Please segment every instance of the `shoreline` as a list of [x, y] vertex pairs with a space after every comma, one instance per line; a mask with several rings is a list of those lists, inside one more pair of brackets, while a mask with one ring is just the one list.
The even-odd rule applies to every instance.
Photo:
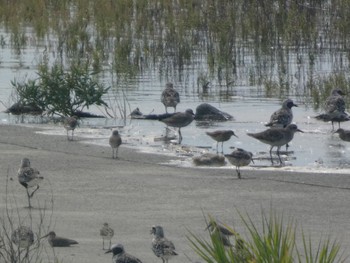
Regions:
[[26, 213], [28, 209], [23, 209], [27, 203], [25, 189], [17, 182], [17, 171], [21, 158], [28, 157], [31, 161], [32, 167], [37, 167], [44, 179], [34, 197], [33, 204], [38, 206], [53, 197], [54, 205], [50, 230], [54, 230], [57, 235], [77, 240], [80, 244], [71, 248], [55, 248], [56, 255], [65, 262], [111, 262], [111, 256], [102, 252], [102, 241], [99, 235], [99, 230], [104, 222], [108, 222], [115, 232], [112, 243], [122, 243], [128, 253], [133, 254], [144, 262], [160, 262], [151, 250], [151, 236], [149, 232], [152, 225], [163, 225], [166, 237], [173, 241], [179, 254], [171, 262], [194, 262], [199, 260], [191, 248], [186, 236], [189, 230], [203, 237], [207, 237], [204, 216], [210, 215], [229, 225], [233, 225], [238, 231], [242, 231], [242, 224], [237, 212], [247, 213], [260, 224], [261, 218], [261, 210], [270, 211], [271, 207], [278, 212], [282, 212], [287, 219], [289, 215], [302, 224], [304, 231], [317, 243], [324, 235], [329, 233], [341, 243], [343, 250], [350, 246], [350, 238], [346, 234], [350, 229], [348, 222], [350, 214], [347, 208], [350, 201], [350, 175], [346, 173], [311, 173], [296, 171], [283, 171], [277, 167], [272, 171], [265, 169], [242, 169], [243, 180], [237, 179], [235, 169], [179, 167], [167, 164], [173, 157], [143, 153], [122, 145], [119, 151], [119, 159], [112, 160], [110, 148], [102, 146], [80, 143], [84, 139], [78, 138], [73, 142], [67, 141], [65, 136], [44, 135], [36, 132], [41, 129], [6, 124], [0, 126], [2, 133], [0, 140], [2, 176], [0, 184], [1, 195], [0, 208], [4, 212], [6, 170], [13, 180], [9, 182], [8, 188], [11, 198], [15, 199], [20, 213]]

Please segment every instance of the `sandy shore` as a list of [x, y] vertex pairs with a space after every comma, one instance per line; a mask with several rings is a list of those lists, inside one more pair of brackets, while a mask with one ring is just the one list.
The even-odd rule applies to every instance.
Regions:
[[[45, 216], [44, 224], [59, 235], [77, 240], [80, 244], [76, 247], [55, 249], [55, 253], [62, 262], [111, 262], [111, 254], [104, 254], [99, 230], [104, 222], [109, 222], [116, 232], [112, 243], [122, 243], [127, 252], [136, 256], [144, 262], [161, 262], [150, 249], [151, 242], [150, 227], [154, 225], [163, 225], [166, 236], [174, 242], [179, 255], [169, 262], [194, 262], [199, 259], [192, 250], [187, 239], [188, 230], [206, 237], [204, 215], [210, 214], [242, 232], [243, 228], [237, 211], [246, 212], [259, 224], [262, 208], [269, 212], [271, 207], [276, 211], [283, 213], [285, 218], [292, 216], [315, 241], [330, 234], [346, 248], [350, 247], [350, 223], [350, 174], [330, 173], [283, 172], [277, 168], [272, 171], [262, 169], [242, 170], [244, 179], [238, 180], [233, 169], [209, 169], [181, 168], [163, 164], [173, 158], [165, 156], [140, 153], [125, 147], [121, 147], [118, 160], [111, 159], [111, 148], [80, 143], [84, 140], [78, 137], [74, 142], [67, 141], [66, 136], [49, 136], [36, 133], [36, 129], [17, 126], [1, 125], [0, 147], [1, 155], [0, 210], [5, 211], [5, 191], [7, 172], [13, 180], [9, 181], [8, 190], [12, 201], [23, 215], [28, 213], [25, 189], [17, 182], [17, 171], [21, 158], [28, 157], [31, 161], [32, 166], [37, 168], [45, 178], [33, 201], [35, 207], [49, 206], [53, 196], [53, 214], [49, 210]], [[34, 209], [32, 213], [40, 213], [38, 209]], [[50, 248], [46, 253], [50, 255]]]

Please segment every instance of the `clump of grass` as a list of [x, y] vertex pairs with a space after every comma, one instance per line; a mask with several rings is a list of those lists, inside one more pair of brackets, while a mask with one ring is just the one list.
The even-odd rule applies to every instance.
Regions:
[[[346, 258], [340, 251], [340, 245], [337, 241], [333, 241], [329, 238], [322, 240], [317, 244], [313, 243], [309, 237], [308, 239], [303, 231], [301, 233], [302, 246], [297, 241], [297, 225], [293, 219], [286, 220], [284, 217], [272, 212], [267, 214], [262, 210], [261, 217], [261, 222], [257, 223], [248, 215], [243, 215], [239, 213], [241, 221], [248, 234], [244, 237], [227, 225], [223, 226], [231, 233], [235, 240], [235, 245], [227, 246], [224, 245], [219, 231], [209, 231], [210, 239], [209, 241], [197, 235], [190, 231], [188, 239], [192, 248], [205, 262], [214, 263], [261, 262], [281, 262], [285, 263], [292, 262], [322, 263], [345, 262]], [[209, 222], [214, 225], [218, 222], [209, 215]]]

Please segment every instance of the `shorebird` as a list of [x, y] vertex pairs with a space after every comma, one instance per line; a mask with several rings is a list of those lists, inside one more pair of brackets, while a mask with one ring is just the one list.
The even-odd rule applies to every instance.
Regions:
[[118, 131], [116, 130], [115, 129], [112, 133], [112, 134], [109, 139], [109, 143], [112, 148], [112, 159], [116, 158], [117, 160], [118, 156], [118, 151], [119, 147], [122, 143], [122, 140], [120, 135]]
[[344, 141], [350, 142], [350, 130], [345, 130], [341, 128], [338, 128], [340, 129], [336, 129], [338, 130], [333, 133], [338, 133], [341, 140], [342, 139]]
[[276, 111], [271, 115], [270, 120], [265, 126], [270, 127], [280, 127], [284, 128], [292, 122], [293, 118], [292, 106], [293, 107], [297, 107], [297, 106], [291, 99], [287, 99], [283, 101], [282, 106], [279, 110]]
[[[21, 161], [21, 165], [18, 171], [18, 179], [20, 184], [26, 188], [27, 196], [28, 200], [29, 208], [31, 208], [31, 199], [36, 191], [39, 189], [39, 184], [43, 178], [40, 174], [40, 173], [37, 169], [30, 167], [30, 162], [28, 158], [23, 158]], [[31, 187], [36, 187], [36, 189], [30, 193], [29, 192], [29, 188], [33, 188]]]
[[179, 139], [179, 143], [181, 143], [182, 139], [181, 128], [186, 126], [190, 124], [194, 119], [194, 114], [192, 110], [193, 109], [187, 109], [184, 113], [182, 112], [178, 112], [171, 115], [172, 116], [165, 115], [159, 118], [159, 120], [166, 124], [168, 126], [178, 128]]
[[[73, 140], [74, 132], [75, 129], [78, 125], [78, 121], [76, 117], [74, 116], [70, 117], [65, 118], [64, 123], [64, 128], [66, 129], [67, 133], [67, 139], [69, 140]], [[71, 139], [69, 136], [69, 131], [71, 131]]]
[[161, 102], [164, 104], [166, 112], [167, 114], [167, 108], [170, 107], [174, 107], [174, 112], [176, 112], [176, 107], [177, 105], [180, 101], [179, 93], [173, 88], [173, 84], [171, 83], [167, 83], [166, 86], [161, 95]]
[[303, 132], [294, 124], [290, 124], [285, 128], [275, 128], [266, 130], [262, 132], [256, 133], [247, 133], [247, 135], [252, 137], [266, 144], [267, 144], [271, 145], [270, 152], [270, 156], [272, 164], [273, 164], [272, 154], [272, 150], [276, 145], [277, 149], [277, 155], [281, 165], [282, 161], [280, 157], [280, 151], [279, 153], [281, 146], [282, 146], [288, 143], [293, 139], [295, 132]]
[[339, 129], [340, 127], [340, 122], [348, 121], [350, 120], [350, 116], [344, 111], [346, 110], [345, 101], [343, 97], [341, 96], [346, 95], [342, 90], [338, 89], [333, 89], [331, 92], [330, 96], [326, 99], [324, 107], [326, 112], [315, 117], [316, 119], [321, 120], [327, 122], [331, 121], [332, 125], [332, 130], [334, 130], [334, 122], [338, 122]]
[[34, 234], [32, 230], [29, 227], [25, 226], [20, 226], [20, 227], [13, 231], [11, 237], [12, 242], [18, 246], [19, 247], [28, 249], [34, 242]]
[[221, 240], [222, 244], [226, 247], [232, 247], [232, 245], [230, 241], [230, 236], [233, 236], [234, 234], [233, 232], [228, 229], [224, 226], [220, 224], [213, 220], [210, 220], [210, 221], [206, 229], [206, 230], [208, 229], [210, 233], [211, 236], [216, 235]]
[[236, 148], [231, 154], [226, 154], [225, 156], [229, 161], [231, 164], [236, 166], [236, 170], [238, 178], [241, 179], [240, 167], [249, 165], [251, 163], [249, 162], [254, 162], [252, 158], [253, 154], [252, 153], [240, 148]]
[[173, 243], [174, 242], [169, 241], [164, 235], [163, 228], [160, 226], [153, 226], [150, 232], [150, 233], [154, 235], [153, 239], [152, 240], [152, 250], [156, 256], [161, 258], [163, 263], [168, 262], [169, 259], [174, 256], [178, 255], [179, 254], [175, 251], [175, 247]]
[[112, 263], [143, 263], [139, 259], [125, 252], [123, 245], [119, 244], [114, 244], [109, 250], [104, 253], [113, 253]]
[[42, 238], [48, 237], [48, 241], [52, 248], [53, 247], [68, 247], [75, 244], [78, 244], [78, 242], [74, 240], [62, 237], [57, 236], [55, 232], [54, 231], [50, 231], [47, 235], [43, 236]]
[[111, 227], [110, 228], [108, 223], [104, 223], [102, 228], [100, 230], [100, 236], [102, 237], [103, 243], [103, 251], [104, 249], [104, 242], [105, 240], [109, 241], [109, 247], [111, 247], [111, 240], [114, 235], [114, 231]]
[[234, 136], [238, 138], [232, 130], [215, 130], [217, 131], [207, 132], [205, 133], [217, 142], [216, 147], [216, 152], [218, 152], [218, 145], [220, 141], [222, 144], [222, 154], [223, 152], [223, 143], [231, 138], [231, 136]]

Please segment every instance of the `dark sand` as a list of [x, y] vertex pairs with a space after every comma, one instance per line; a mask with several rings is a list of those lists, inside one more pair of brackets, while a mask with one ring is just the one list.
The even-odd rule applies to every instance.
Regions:
[[[350, 244], [350, 174], [314, 173], [285, 172], [277, 168], [272, 171], [262, 169], [246, 170], [242, 169], [243, 180], [238, 180], [234, 169], [211, 169], [181, 168], [163, 164], [171, 158], [165, 156], [144, 154], [122, 146], [119, 150], [119, 160], [111, 159], [111, 148], [80, 143], [84, 140], [76, 137], [74, 141], [67, 141], [66, 136], [49, 136], [35, 133], [36, 129], [14, 126], [2, 125], [0, 141], [1, 160], [0, 207], [2, 216], [5, 209], [5, 191], [7, 170], [13, 180], [9, 182], [8, 188], [11, 199], [10, 203], [24, 215], [28, 213], [25, 190], [17, 181], [17, 171], [21, 158], [28, 157], [31, 161], [32, 166], [37, 168], [45, 178], [35, 196], [32, 203], [37, 207], [49, 206], [52, 195], [54, 200], [53, 213], [46, 211], [44, 224], [59, 235], [77, 240], [80, 245], [69, 248], [56, 248], [55, 253], [62, 262], [111, 262], [111, 254], [104, 254], [99, 230], [105, 221], [116, 231], [112, 243], [122, 243], [127, 251], [145, 262], [161, 262], [150, 249], [151, 243], [150, 227], [156, 224], [164, 226], [165, 235], [174, 242], [179, 255], [169, 262], [194, 262], [199, 259], [192, 250], [187, 239], [188, 229], [197, 234], [206, 237], [204, 215], [210, 214], [240, 231], [245, 232], [237, 212], [248, 213], [258, 226], [261, 221], [261, 211], [263, 207], [268, 214], [271, 207], [276, 211], [284, 214], [285, 219], [292, 217], [297, 221], [298, 229], [302, 226], [306, 234], [311, 236], [316, 246], [320, 238], [330, 235], [341, 242], [343, 248], [347, 249]], [[44, 256], [46, 262], [52, 252], [49, 248]], [[33, 209], [34, 221], [39, 213], [39, 209]]]

